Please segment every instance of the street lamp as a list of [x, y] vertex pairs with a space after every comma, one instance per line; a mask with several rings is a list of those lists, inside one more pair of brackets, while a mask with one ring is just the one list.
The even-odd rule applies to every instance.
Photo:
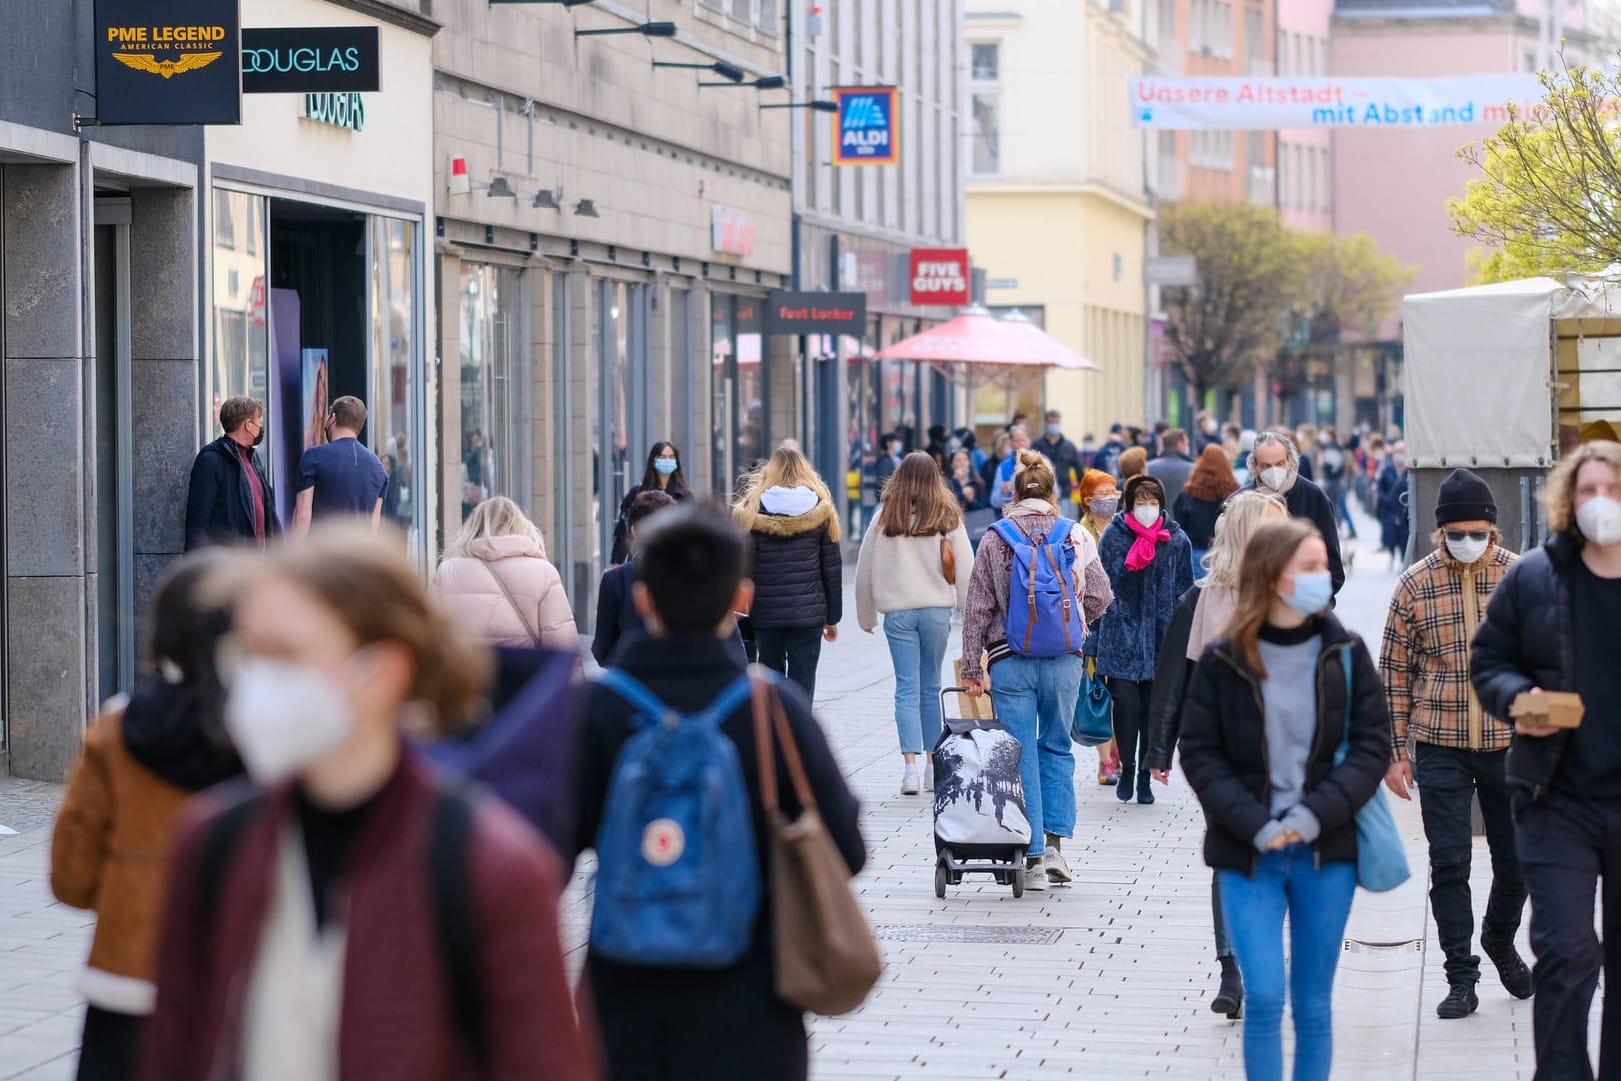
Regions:
[[784, 103], [764, 104], [759, 105], [759, 109], [797, 109], [806, 108], [825, 113], [837, 113], [839, 107], [836, 102], [825, 100], [813, 100], [809, 101]]
[[712, 72], [733, 83], [741, 83], [746, 76], [745, 70], [726, 62], [696, 63], [653, 61], [651, 65], [655, 68], [688, 69]]
[[585, 29], [575, 31], [575, 36], [603, 36], [629, 34], [641, 34], [647, 37], [674, 38], [679, 30], [674, 22], [648, 22], [638, 26], [628, 27]]
[[699, 88], [714, 87], [731, 87], [739, 85], [749, 86], [761, 91], [782, 89], [787, 86], [787, 79], [782, 76], [773, 75], [760, 77], [749, 83], [740, 84], [736, 82], [701, 82], [697, 84]]

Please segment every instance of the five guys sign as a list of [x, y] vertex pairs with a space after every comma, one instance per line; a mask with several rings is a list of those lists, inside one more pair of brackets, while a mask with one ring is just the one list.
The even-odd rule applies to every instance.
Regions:
[[970, 267], [968, 249], [913, 249], [910, 254], [910, 300], [913, 305], [926, 306], [967, 306], [970, 302]]

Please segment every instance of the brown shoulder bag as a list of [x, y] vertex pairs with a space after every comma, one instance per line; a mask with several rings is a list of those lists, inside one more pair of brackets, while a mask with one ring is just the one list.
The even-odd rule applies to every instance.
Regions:
[[955, 585], [957, 580], [957, 569], [955, 555], [949, 534], [942, 534], [940, 541], [941, 559], [943, 576], [948, 584]]
[[[818, 1014], [832, 1016], [846, 1013], [863, 1003], [883, 969], [877, 945], [851, 887], [849, 869], [820, 817], [795, 739], [778, 695], [764, 670], [756, 664], [751, 670], [753, 715], [762, 803], [769, 822], [769, 865], [777, 994], [790, 1004]], [[801, 809], [798, 819], [787, 821], [779, 805], [774, 744], [781, 742], [782, 755]]]

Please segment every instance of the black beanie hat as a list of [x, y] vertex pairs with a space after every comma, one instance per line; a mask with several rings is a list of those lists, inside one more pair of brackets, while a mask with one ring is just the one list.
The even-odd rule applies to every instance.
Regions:
[[1467, 469], [1460, 468], [1453, 471], [1441, 486], [1436, 512], [1437, 527], [1456, 522], [1482, 520], [1495, 524], [1497, 520], [1497, 508], [1490, 488], [1479, 476]]

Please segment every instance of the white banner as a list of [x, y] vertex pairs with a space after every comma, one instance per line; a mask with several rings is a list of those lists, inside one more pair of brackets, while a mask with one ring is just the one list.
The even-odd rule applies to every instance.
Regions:
[[1540, 102], [1544, 93], [1534, 74], [1504, 74], [1432, 78], [1257, 78], [1151, 77], [1130, 79], [1130, 102], [1135, 127], [1178, 130], [1277, 130], [1321, 128], [1361, 128], [1394, 129], [1473, 124], [1498, 127], [1508, 121], [1507, 103]]

